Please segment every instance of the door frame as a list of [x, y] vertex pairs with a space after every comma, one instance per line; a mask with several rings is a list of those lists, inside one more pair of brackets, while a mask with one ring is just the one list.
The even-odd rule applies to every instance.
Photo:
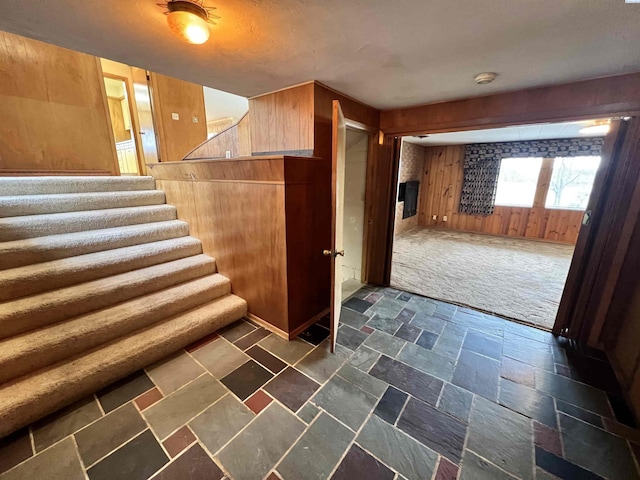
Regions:
[[103, 72], [103, 77], [106, 78], [123, 81], [124, 83], [127, 95], [127, 99], [132, 125], [134, 143], [136, 151], [136, 158], [138, 169], [138, 176], [143, 176], [145, 173], [144, 163], [142, 159], [142, 151], [141, 153], [142, 144], [139, 132], [140, 132], [137, 115], [137, 108], [134, 113], [133, 104], [133, 100], [131, 88], [128, 78], [120, 75]]

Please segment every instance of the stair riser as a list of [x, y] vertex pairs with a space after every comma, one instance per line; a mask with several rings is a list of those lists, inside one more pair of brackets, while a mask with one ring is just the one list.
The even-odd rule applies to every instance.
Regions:
[[246, 315], [246, 303], [236, 297], [230, 296], [220, 300], [235, 299], [226, 303], [224, 310], [208, 315], [203, 313], [208, 310], [208, 304], [191, 315], [186, 314], [177, 321], [168, 320], [83, 356], [79, 360], [66, 363], [55, 370], [43, 371], [42, 375], [35, 375], [23, 381], [9, 384], [0, 390], [0, 436], [2, 437], [32, 422], [106, 386], [115, 381], [151, 364]]
[[167, 222], [159, 222], [146, 225], [136, 225], [136, 230], [128, 231], [127, 228], [100, 231], [98, 235], [93, 232], [84, 232], [30, 239], [26, 241], [17, 241], [0, 244], [0, 270], [14, 268], [113, 249], [182, 237], [188, 235], [188, 224], [175, 220]]
[[0, 383], [10, 380], [56, 363], [64, 359], [91, 349], [185, 311], [230, 294], [230, 282], [219, 274], [196, 281], [197, 285], [190, 288], [193, 283], [167, 291], [158, 292], [110, 309], [108, 318], [98, 313], [90, 314], [19, 337], [8, 340], [0, 346]]
[[9, 197], [0, 197], [0, 217], [10, 217], [94, 210], [99, 210], [165, 204], [165, 194], [160, 191], [146, 191], [142, 192], [111, 192], [107, 193], [58, 195], [37, 195], [33, 196], [25, 195]]
[[38, 216], [17, 217], [0, 219], [0, 242], [4, 242], [37, 237], [93, 230], [112, 228], [137, 224], [167, 221], [176, 219], [176, 210], [173, 206], [164, 205], [155, 207], [137, 207], [131, 210], [123, 209], [104, 210], [88, 212], [79, 212], [68, 214], [57, 214]]
[[39, 177], [17, 178], [5, 177], [0, 179], [0, 195], [4, 196], [76, 193], [121, 191], [155, 190], [155, 180], [151, 177]]
[[76, 257], [57, 262], [45, 269], [38, 265], [24, 269], [17, 269], [0, 272], [0, 301], [7, 301], [52, 290], [98, 279], [196, 255], [203, 253], [201, 243], [190, 237], [186, 237], [175, 242], [163, 242], [159, 245], [154, 244], [152, 249], [147, 245], [124, 248], [100, 254], [100, 263], [96, 263], [82, 257]]
[[170, 263], [152, 267], [127, 274], [125, 279], [114, 277], [96, 281], [82, 289], [78, 286], [69, 287], [68, 289], [58, 290], [37, 296], [0, 304], [0, 338], [5, 338], [48, 325], [69, 318], [110, 306], [130, 299], [197, 278], [215, 273], [216, 269], [215, 263], [211, 258], [206, 261], [196, 256], [177, 261], [175, 267]]

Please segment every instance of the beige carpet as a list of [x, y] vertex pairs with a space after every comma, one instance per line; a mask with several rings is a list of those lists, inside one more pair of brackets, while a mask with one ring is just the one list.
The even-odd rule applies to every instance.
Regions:
[[394, 287], [433, 298], [469, 306], [550, 329], [553, 325], [573, 252], [574, 246], [556, 244], [520, 239], [426, 229], [414, 229], [406, 233], [396, 236], [394, 243], [391, 283]]

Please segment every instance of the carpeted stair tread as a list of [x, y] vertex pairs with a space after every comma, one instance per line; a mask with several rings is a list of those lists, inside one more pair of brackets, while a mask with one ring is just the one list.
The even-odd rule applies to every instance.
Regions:
[[0, 304], [0, 339], [25, 332], [72, 317], [96, 310], [199, 277], [216, 273], [215, 260], [205, 255], [197, 255], [88, 282], [6, 302]]
[[18, 267], [112, 249], [181, 237], [188, 235], [188, 224], [179, 220], [171, 220], [162, 222], [157, 222], [105, 229], [46, 236], [0, 243], [0, 270]]
[[230, 281], [220, 274], [213, 274], [133, 299], [104, 309], [67, 320], [0, 341], [0, 384], [52, 364], [145, 327], [161, 320], [206, 303], [230, 293]]
[[155, 190], [147, 190], [145, 191], [101, 192], [61, 194], [0, 196], [0, 217], [10, 217], [79, 211], [95, 210], [165, 204], [165, 196], [163, 192]]
[[246, 314], [246, 302], [238, 297], [229, 295], [163, 321], [62, 362], [46, 369], [40, 370], [0, 386], [0, 437], [5, 435], [79, 399], [182, 348], [196, 340], [232, 322]]
[[23, 297], [68, 286], [90, 281], [203, 253], [200, 241], [192, 237], [183, 237], [110, 250], [0, 271], [0, 302]]
[[0, 195], [6, 196], [21, 195], [38, 195], [51, 194], [119, 191], [144, 190], [155, 190], [155, 182], [152, 177], [94, 176], [90, 177], [76, 176], [63, 176], [59, 177], [0, 177]]
[[103, 229], [129, 225], [172, 220], [176, 219], [176, 208], [168, 205], [153, 205], [147, 206], [86, 211], [0, 218], [0, 242], [82, 231]]

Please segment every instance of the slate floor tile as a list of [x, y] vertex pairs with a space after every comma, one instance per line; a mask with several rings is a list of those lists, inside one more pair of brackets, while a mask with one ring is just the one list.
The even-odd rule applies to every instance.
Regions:
[[261, 390], [259, 390], [244, 402], [246, 406], [250, 408], [255, 414], [258, 414], [268, 406], [273, 400], [272, 398]]
[[640, 444], [640, 430], [629, 427], [623, 424], [621, 424], [612, 419], [608, 418], [603, 418], [604, 428], [607, 431], [614, 434], [627, 439], [633, 443]]
[[526, 386], [533, 388], [535, 387], [534, 374], [535, 370], [533, 366], [508, 357], [503, 357], [501, 367], [501, 377]]
[[331, 377], [347, 360], [352, 351], [338, 344], [334, 353], [330, 353], [330, 341], [323, 341], [318, 347], [296, 364], [296, 368], [304, 373], [319, 383], [323, 383]]
[[403, 308], [400, 313], [396, 316], [396, 320], [397, 320], [403, 323], [408, 324], [412, 320], [416, 313], [416, 312], [412, 310], [407, 308]]
[[376, 330], [366, 325], [364, 325], [364, 326], [360, 328], [360, 331], [368, 335], [372, 334], [372, 333]]
[[246, 353], [252, 358], [261, 364], [272, 372], [276, 374], [285, 368], [286, 368], [287, 364], [262, 348], [256, 345], [247, 350]]
[[568, 378], [542, 370], [537, 370], [535, 376], [536, 389], [548, 394], [556, 398], [595, 413], [605, 416], [610, 415], [610, 410], [605, 393], [587, 385], [576, 382]]
[[410, 323], [412, 325], [416, 327], [433, 333], [439, 335], [443, 330], [447, 322], [443, 319], [422, 313], [417, 313], [413, 318]]
[[253, 480], [265, 477], [305, 429], [305, 424], [286, 409], [273, 401], [252, 423], [237, 436], [218, 454], [218, 458], [224, 468], [234, 480]]
[[471, 410], [473, 398], [473, 394], [468, 391], [458, 387], [452, 384], [446, 383], [444, 387], [437, 406], [438, 409], [466, 423], [468, 422], [469, 416]]
[[188, 426], [184, 426], [175, 432], [162, 442], [163, 445], [172, 458], [176, 456], [184, 450], [190, 445], [196, 441], [196, 437], [195, 436]]
[[533, 470], [533, 432], [530, 420], [506, 408], [480, 397], [475, 397], [469, 421], [468, 435], [466, 447], [497, 466], [511, 474], [524, 480], [531, 479]]
[[381, 299], [384, 295], [380, 292], [370, 292], [365, 298], [364, 296], [364, 300], [374, 303]]
[[138, 411], [132, 403], [128, 403], [113, 411], [76, 433], [75, 437], [80, 455], [85, 466], [91, 465], [110, 452], [139, 434], [148, 427]]
[[211, 458], [206, 453], [199, 444], [195, 444], [177, 459], [161, 471], [151, 478], [154, 480], [220, 480], [226, 477], [224, 474]]
[[257, 328], [257, 329], [238, 340], [233, 343], [240, 349], [245, 350], [252, 346], [263, 339], [271, 334], [267, 329], [261, 328]]
[[97, 392], [96, 395], [105, 413], [113, 410], [151, 389], [155, 387], [154, 383], [150, 379], [144, 371], [139, 371], [122, 379]]
[[603, 423], [602, 417], [587, 411], [575, 406], [571, 405], [560, 400], [556, 401], [557, 410], [566, 414], [584, 421], [593, 425], [600, 428], [604, 428]]
[[374, 414], [393, 425], [398, 418], [407, 400], [408, 396], [407, 394], [398, 390], [392, 386], [389, 386], [378, 403], [374, 411]]
[[256, 417], [249, 409], [249, 408], [239, 401], [232, 394], [227, 395], [207, 409], [190, 422], [189, 425], [196, 435], [211, 453], [215, 455], [223, 446], [250, 422]]
[[514, 477], [501, 470], [491, 463], [468, 450], [465, 451], [460, 478], [460, 480], [518, 480]]
[[117, 478], [132, 480], [146, 480], [170, 460], [166, 455], [149, 429], [124, 445], [86, 471], [90, 480], [110, 480]]
[[75, 449], [74, 443], [72, 438], [68, 437], [37, 455], [30, 458], [21, 464], [10, 470], [2, 474], [2, 480], [23, 480], [27, 479], [68, 480], [85, 480], [84, 472]]
[[373, 303], [357, 298], [353, 297], [343, 303], [343, 306], [347, 308], [355, 311], [361, 313], [363, 313], [371, 307]]
[[30, 457], [33, 454], [29, 432], [28, 428], [23, 428], [1, 439], [0, 440], [0, 474], [6, 471]]
[[39, 452], [101, 417], [102, 413], [95, 399], [91, 396], [74, 403], [56, 412], [33, 424], [32, 428], [35, 451]]
[[369, 414], [373, 409], [378, 399], [370, 394], [363, 391], [350, 382], [338, 376], [335, 376], [324, 385], [314, 396], [311, 401], [329, 413], [355, 431], [362, 425]]
[[[637, 427], [634, 415], [632, 411], [627, 404], [626, 400], [620, 396], [609, 393], [607, 395], [615, 416], [616, 420], [620, 423], [632, 428], [637, 428]], [[612, 370], [610, 373], [612, 380], [616, 378], [615, 374]]]
[[427, 331], [423, 331], [415, 343], [421, 347], [426, 349], [431, 350], [437, 341], [438, 339], [438, 335], [434, 333]]
[[205, 345], [206, 345], [219, 337], [218, 333], [214, 332], [194, 342], [186, 347], [185, 348], [186, 352], [192, 353]]
[[344, 324], [358, 330], [369, 321], [369, 317], [363, 314], [347, 308], [342, 307], [341, 311], [340, 320], [340, 325]]
[[360, 478], [364, 478], [365, 471], [367, 480], [393, 480], [395, 475], [390, 469], [363, 450], [358, 446], [354, 444], [344, 458], [331, 478], [333, 480], [354, 480]]
[[381, 317], [388, 318], [395, 318], [402, 311], [406, 304], [393, 298], [385, 296], [373, 305], [370, 311], [375, 314]]
[[458, 363], [455, 368], [453, 376], [452, 383], [484, 397], [492, 401], [497, 401], [498, 386], [500, 371], [500, 363], [497, 361], [470, 351], [463, 349], [459, 356]]
[[570, 462], [538, 447], [535, 447], [535, 453], [536, 465], [545, 471], [550, 473], [563, 480], [603, 480], [601, 477]]
[[562, 444], [559, 431], [550, 428], [537, 422], [534, 422], [534, 444], [545, 450], [558, 456], [563, 456], [562, 448]]
[[505, 339], [503, 346], [503, 355], [528, 364], [551, 372], [555, 371], [555, 362], [549, 345], [534, 341], [529, 341], [520, 336], [516, 341], [510, 341]]
[[388, 384], [346, 363], [336, 374], [352, 383], [365, 392], [370, 394], [378, 398], [383, 395], [387, 388]]
[[374, 366], [369, 373], [373, 376], [403, 391], [408, 393], [425, 402], [435, 405], [443, 387], [443, 382], [439, 379], [388, 357], [382, 356]]
[[502, 352], [502, 340], [498, 337], [490, 337], [475, 331], [469, 331], [461, 348], [469, 350], [482, 355], [490, 357], [496, 360], [500, 360]]
[[307, 402], [297, 413], [297, 414], [305, 423], [310, 424], [316, 417], [321, 411], [311, 402]]
[[220, 380], [221, 382], [239, 398], [245, 400], [260, 388], [268, 381], [273, 378], [273, 374], [253, 360], [250, 360]]
[[377, 361], [381, 355], [380, 353], [365, 346], [360, 346], [351, 356], [348, 361], [349, 364], [363, 371], [368, 372], [371, 368]]
[[403, 324], [403, 323], [393, 318], [389, 318], [380, 316], [381, 315], [376, 314], [367, 322], [366, 326], [378, 330], [382, 331], [390, 335], [394, 335]]
[[446, 457], [456, 464], [460, 462], [462, 455], [466, 433], [466, 425], [451, 416], [439, 411], [434, 407], [418, 400], [410, 398], [397, 423], [398, 428], [428, 447]]
[[368, 337], [368, 335], [347, 325], [341, 325], [338, 331], [337, 338], [337, 343], [349, 349], [354, 350], [358, 348]]
[[183, 351], [181, 351], [151, 366], [146, 369], [147, 374], [161, 391], [166, 396], [193, 380], [202, 374], [204, 370], [190, 355]]
[[364, 341], [364, 345], [391, 357], [395, 357], [399, 352], [402, 347], [406, 344], [403, 340], [379, 331], [375, 331]]
[[414, 296], [406, 303], [405, 308], [409, 308], [417, 313], [422, 313], [429, 316], [433, 315], [436, 309], [437, 305], [434, 303], [426, 301], [424, 298]]
[[432, 350], [436, 353], [453, 359], [457, 359], [459, 355], [467, 330], [466, 328], [451, 322], [447, 322], [444, 328]]
[[503, 336], [506, 321], [505, 321], [474, 311], [462, 308], [459, 308], [452, 317], [451, 321], [459, 325], [479, 331], [494, 336]]
[[186, 423], [228, 392], [223, 385], [206, 373], [194, 381], [158, 402], [142, 413], [151, 427], [161, 440]]
[[197, 350], [191, 354], [194, 358], [208, 370], [215, 378], [220, 379], [224, 377], [244, 363], [249, 360], [248, 356], [223, 338], [219, 338]]
[[560, 413], [561, 434], [564, 447], [565, 457], [568, 461], [587, 469], [606, 478], [624, 478], [630, 480], [634, 480], [639, 478], [635, 463], [625, 440], [586, 423]]
[[454, 372], [455, 364], [454, 360], [429, 350], [423, 348], [414, 344], [406, 344], [402, 351], [398, 354], [397, 359], [411, 366], [445, 381], [451, 381]]
[[441, 457], [439, 462], [437, 471], [435, 475], [434, 480], [456, 480], [458, 475], [458, 466], [449, 461], [445, 457]]
[[144, 410], [158, 401], [163, 398], [162, 393], [157, 388], [153, 388], [135, 399], [135, 403], [141, 411]]
[[439, 456], [434, 452], [398, 429], [374, 415], [369, 418], [356, 438], [357, 444], [409, 480], [431, 479]]
[[422, 332], [420, 328], [410, 325], [403, 323], [398, 330], [394, 335], [395, 336], [404, 340], [411, 343], [415, 342]]
[[308, 342], [316, 346], [320, 344], [329, 337], [330, 331], [325, 328], [318, 325], [318, 324], [314, 324], [299, 334], [299, 338]]
[[320, 386], [319, 384], [300, 372], [294, 368], [288, 367], [271, 381], [265, 385], [264, 390], [294, 412], [298, 410], [316, 391]]
[[554, 429], [558, 429], [553, 398], [547, 395], [526, 386], [511, 381], [506, 379], [501, 379], [500, 386], [499, 403], [513, 410], [548, 426]]
[[284, 480], [297, 480], [301, 478], [312, 479], [327, 479], [335, 467], [355, 436], [353, 432], [325, 413], [321, 413], [319, 417], [310, 426], [277, 467], [278, 472]]
[[242, 320], [237, 321], [225, 327], [217, 332], [220, 335], [232, 343], [238, 340], [248, 334], [254, 331], [256, 328], [255, 326], [249, 323]]
[[282, 360], [290, 364], [294, 364], [311, 351], [314, 347], [308, 343], [298, 339], [297, 338], [290, 341], [288, 341], [275, 335], [271, 335], [260, 342], [259, 345], [260, 346]]

